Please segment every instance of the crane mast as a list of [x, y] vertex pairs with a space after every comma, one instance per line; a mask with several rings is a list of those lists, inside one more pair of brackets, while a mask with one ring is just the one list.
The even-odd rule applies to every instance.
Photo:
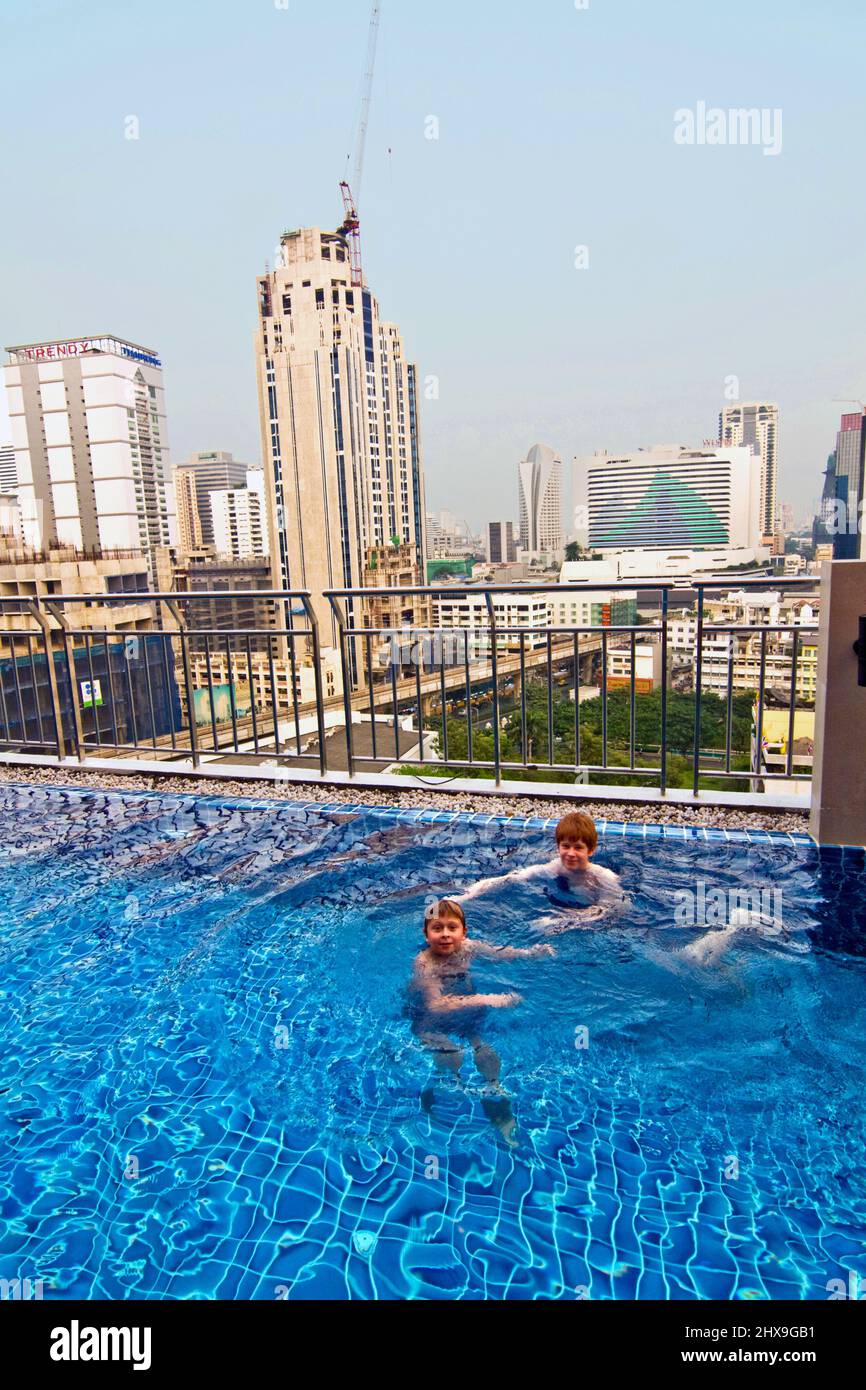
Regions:
[[372, 91], [378, 35], [381, 12], [381, 3], [374, 3], [371, 14], [359, 126], [356, 144], [356, 155], [352, 186], [345, 179], [340, 185], [344, 208], [344, 219], [338, 231], [348, 239], [352, 282], [353, 286], [364, 287], [358, 205], [363, 174], [364, 158]]

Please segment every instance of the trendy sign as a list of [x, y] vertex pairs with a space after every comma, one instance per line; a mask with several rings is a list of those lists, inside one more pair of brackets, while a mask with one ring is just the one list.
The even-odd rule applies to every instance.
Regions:
[[157, 367], [162, 367], [161, 360], [155, 355], [118, 340], [107, 338], [100, 339], [84, 339], [50, 343], [29, 347], [12, 349], [11, 353], [16, 361], [43, 361], [82, 356], [88, 353], [113, 353]]

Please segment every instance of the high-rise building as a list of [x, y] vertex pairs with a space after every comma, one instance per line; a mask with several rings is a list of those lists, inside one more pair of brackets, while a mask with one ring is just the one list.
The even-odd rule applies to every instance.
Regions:
[[587, 505], [589, 546], [593, 550], [659, 549], [711, 547], [754, 550], [762, 544], [759, 518], [760, 462], [754, 451], [747, 447], [689, 449], [684, 446], [659, 446], [635, 453], [615, 455], [599, 454], [575, 464], [575, 498]]
[[507, 563], [517, 563], [517, 542], [514, 532], [514, 525], [511, 521], [501, 522], [489, 522], [487, 526], [487, 540], [486, 549], [488, 562], [492, 564]]
[[175, 471], [175, 480], [178, 497], [178, 528], [181, 547], [188, 553], [214, 546], [214, 525], [210, 501], [211, 493], [247, 487], [248, 465], [235, 459], [231, 453], [219, 451], [194, 453], [189, 460]]
[[281, 265], [258, 280], [259, 312], [256, 346], [262, 436], [275, 588], [309, 589], [313, 596], [323, 648], [337, 643], [337, 629], [331, 607], [319, 596], [328, 589], [363, 587], [372, 552], [390, 545], [412, 547], [417, 584], [422, 582], [425, 510], [416, 368], [408, 361], [398, 327], [381, 320], [376, 299], [367, 287], [353, 286], [348, 243], [344, 235], [310, 228], [286, 233], [281, 238]]
[[837, 503], [833, 539], [835, 559], [856, 559], [860, 557], [860, 536], [861, 510], [864, 500], [864, 465], [866, 461], [866, 410], [843, 415], [837, 437], [835, 477], [835, 499]]
[[828, 456], [819, 507], [812, 524], [812, 543], [814, 547], [830, 545], [832, 548], [836, 491], [836, 455], [835, 451]]
[[[277, 651], [277, 640], [264, 635], [266, 629], [275, 627], [277, 622], [274, 602], [257, 594], [270, 592], [273, 586], [270, 561], [265, 557], [240, 559], [208, 560], [175, 566], [174, 587], [179, 594], [205, 593], [209, 596], [194, 605], [194, 620], [190, 622], [190, 650], [198, 653], [245, 648], [245, 640], [227, 635], [250, 630], [258, 634], [250, 638], [252, 650], [258, 652]], [[207, 629], [212, 635], [207, 638], [195, 635], [195, 629]], [[216, 636], [216, 632], [226, 632], [225, 641]]]
[[426, 520], [426, 551], [428, 559], [437, 559], [447, 556], [481, 554], [482, 543], [472, 535], [471, 528], [465, 520], [458, 518], [450, 510], [443, 510], [436, 514], [428, 514]]
[[779, 414], [778, 404], [766, 402], [753, 402], [727, 406], [720, 412], [719, 439], [722, 448], [741, 446], [753, 448], [761, 460], [759, 513], [762, 544], [772, 544], [776, 528], [776, 509], [778, 466], [778, 436]]
[[0, 445], [0, 494], [9, 495], [16, 493], [18, 486], [14, 446], [10, 444]]
[[180, 552], [185, 556], [193, 556], [204, 549], [195, 470], [191, 468], [179, 467], [174, 469], [174, 481], [176, 504], [178, 541]]
[[153, 575], [157, 549], [175, 544], [175, 503], [169, 463], [162, 366], [155, 352], [115, 337], [107, 336], [10, 347], [5, 377], [25, 542], [38, 551], [62, 544], [82, 551], [131, 550], [145, 555]]
[[560, 457], [547, 445], [535, 445], [529, 451], [525, 460], [518, 464], [520, 520], [520, 549], [534, 558], [560, 558], [563, 551], [562, 499], [562, 463]]
[[255, 490], [244, 488], [212, 492], [210, 496], [213, 524], [215, 552], [222, 557], [238, 559], [266, 554], [264, 536], [265, 523], [261, 494]]

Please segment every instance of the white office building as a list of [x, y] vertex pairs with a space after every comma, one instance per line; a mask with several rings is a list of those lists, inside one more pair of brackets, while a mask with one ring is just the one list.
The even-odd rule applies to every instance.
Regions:
[[46, 342], [8, 348], [5, 379], [25, 543], [40, 551], [57, 544], [83, 550], [132, 550], [145, 555], [153, 575], [157, 548], [176, 544], [174, 496], [166, 425], [162, 365], [154, 351], [112, 336]]
[[215, 552], [222, 558], [243, 559], [254, 556], [265, 556], [267, 552], [265, 540], [266, 525], [262, 491], [246, 488], [210, 492], [210, 503]]
[[576, 504], [585, 506], [588, 544], [592, 550], [606, 552], [637, 550], [692, 551], [710, 549], [718, 552], [760, 549], [762, 536], [760, 522], [760, 459], [749, 447], [689, 447], [662, 445], [616, 456], [603, 452], [575, 462], [574, 488]]
[[525, 558], [550, 563], [562, 558], [563, 550], [562, 497], [562, 460], [552, 449], [545, 445], [534, 445], [518, 467], [518, 483], [520, 518], [520, 548]]

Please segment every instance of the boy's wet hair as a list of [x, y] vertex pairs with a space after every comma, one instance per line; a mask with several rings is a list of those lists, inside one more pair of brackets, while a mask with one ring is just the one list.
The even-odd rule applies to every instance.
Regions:
[[465, 915], [461, 905], [454, 900], [442, 899], [430, 903], [425, 910], [424, 921], [425, 930], [430, 921], [441, 916], [449, 916], [458, 919], [466, 930], [466, 924]]
[[556, 837], [557, 845], [561, 844], [564, 839], [579, 840], [583, 842], [591, 853], [596, 849], [598, 842], [598, 833], [594, 822], [590, 816], [581, 812], [572, 812], [563, 817], [559, 822], [556, 828]]

